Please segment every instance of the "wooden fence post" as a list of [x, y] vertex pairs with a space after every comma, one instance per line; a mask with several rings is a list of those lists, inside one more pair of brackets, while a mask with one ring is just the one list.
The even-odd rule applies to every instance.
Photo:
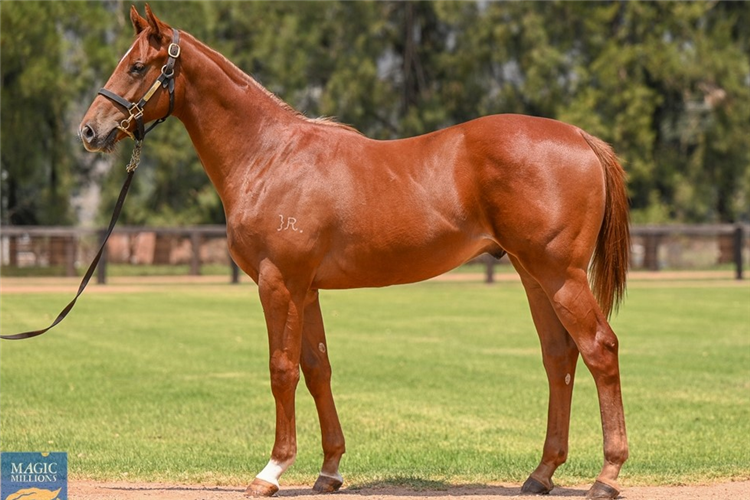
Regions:
[[238, 266], [234, 261], [230, 254], [229, 259], [231, 271], [231, 283], [234, 284], [239, 284], [240, 280], [240, 271]]
[[658, 252], [661, 236], [658, 234], [646, 234], [644, 237], [644, 258], [643, 267], [651, 271], [659, 271]]
[[18, 267], [18, 237], [12, 234], [9, 238], [9, 267]]
[[65, 238], [65, 272], [66, 276], [71, 277], [76, 276], [76, 271], [75, 264], [76, 256], [77, 238], [75, 234], [71, 234], [70, 236]]
[[201, 242], [201, 237], [198, 231], [193, 230], [190, 234], [191, 246], [192, 253], [191, 254], [190, 275], [195, 276], [199, 276], [201, 273], [200, 266], [201, 268], [200, 246]]
[[734, 230], [734, 254], [735, 268], [736, 272], [735, 276], [737, 280], [743, 280], [743, 257], [744, 235], [744, 229], [741, 224], [737, 224]]
[[485, 254], [485, 262], [486, 266], [485, 283], [488, 284], [493, 284], [495, 280], [494, 279], [494, 268], [496, 263], [496, 259], [489, 254]]

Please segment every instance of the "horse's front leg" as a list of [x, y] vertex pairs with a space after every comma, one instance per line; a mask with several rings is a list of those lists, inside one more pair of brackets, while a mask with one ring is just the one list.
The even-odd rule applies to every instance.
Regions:
[[275, 440], [270, 460], [267, 465], [247, 488], [245, 495], [258, 497], [271, 496], [279, 490], [279, 478], [294, 461], [296, 456], [295, 393], [300, 376], [299, 370], [301, 350], [301, 339], [304, 320], [304, 310], [308, 295], [307, 288], [290, 286], [286, 283], [278, 269], [271, 264], [267, 264], [260, 270], [258, 282], [260, 297], [268, 329], [271, 388], [275, 400], [276, 420]]
[[345, 450], [345, 441], [335, 406], [331, 388], [331, 368], [329, 360], [323, 321], [317, 292], [314, 292], [314, 300], [308, 304], [305, 310], [305, 314], [302, 343], [301, 365], [307, 387], [315, 401], [321, 428], [324, 459], [320, 474], [314, 486], [314, 490], [319, 493], [327, 493], [337, 491], [344, 482], [338, 470], [340, 460]]

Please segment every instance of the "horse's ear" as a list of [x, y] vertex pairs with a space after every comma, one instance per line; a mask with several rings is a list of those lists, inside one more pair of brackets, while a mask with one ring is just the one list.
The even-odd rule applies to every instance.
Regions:
[[170, 27], [157, 18], [153, 12], [148, 4], [146, 4], [145, 9], [147, 17], [147, 21], [150, 28], [151, 28], [151, 32], [150, 36], [157, 38], [161, 42], [168, 38], [171, 33]]
[[130, 11], [130, 18], [132, 23], [135, 30], [136, 35], [139, 34], [148, 27], [148, 21], [139, 14], [135, 6], [133, 4]]

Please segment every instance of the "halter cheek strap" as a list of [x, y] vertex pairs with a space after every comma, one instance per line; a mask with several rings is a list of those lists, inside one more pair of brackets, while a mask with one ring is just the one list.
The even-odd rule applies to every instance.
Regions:
[[[179, 44], [180, 36], [177, 30], [173, 28], [173, 40], [168, 49], [168, 60], [161, 70], [161, 74], [139, 101], [134, 103], [105, 88], [100, 89], [98, 93], [123, 107], [129, 114], [128, 118], [121, 121], [117, 127], [133, 139], [141, 142], [149, 132], [157, 125], [164, 122], [172, 113], [174, 108], [174, 82], [175, 64], [180, 55], [181, 49]], [[167, 114], [159, 119], [146, 129], [143, 122], [144, 107], [160, 87], [168, 89], [169, 97], [169, 108]], [[134, 119], [136, 123], [136, 131], [130, 132], [130, 125]]]

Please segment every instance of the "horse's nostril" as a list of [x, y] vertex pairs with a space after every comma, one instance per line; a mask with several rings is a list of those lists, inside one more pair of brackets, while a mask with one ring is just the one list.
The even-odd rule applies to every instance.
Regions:
[[86, 125], [82, 127], [81, 132], [81, 136], [85, 141], [89, 143], [95, 139], [96, 135], [95, 131], [88, 125]]

